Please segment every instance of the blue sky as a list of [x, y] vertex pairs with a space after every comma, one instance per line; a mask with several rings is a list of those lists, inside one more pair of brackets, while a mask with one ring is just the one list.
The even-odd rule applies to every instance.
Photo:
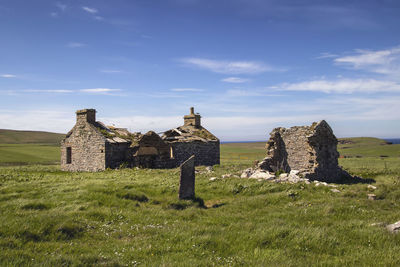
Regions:
[[0, 128], [67, 132], [75, 123], [75, 109], [96, 108], [98, 120], [135, 131], [154, 130], [158, 132], [181, 125], [191, 105], [202, 115], [203, 125], [224, 141], [241, 140], [266, 140], [272, 128], [308, 124], [323, 119], [327, 120], [338, 137], [369, 136], [391, 138], [400, 137], [400, 1], [338, 1], [202, 0], [155, 0], [37, 1], [3, 0], [0, 5]]

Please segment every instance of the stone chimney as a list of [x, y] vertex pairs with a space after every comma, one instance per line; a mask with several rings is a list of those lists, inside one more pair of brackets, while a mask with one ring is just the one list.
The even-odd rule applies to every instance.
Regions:
[[200, 128], [201, 126], [201, 116], [199, 114], [195, 114], [194, 111], [194, 107], [191, 107], [190, 110], [190, 114], [184, 116], [184, 125], [187, 126], [191, 126], [189, 125], [196, 127], [196, 128]]
[[96, 110], [94, 109], [84, 109], [80, 110], [77, 110], [76, 113], [77, 123], [83, 122], [94, 123], [95, 123], [96, 119]]

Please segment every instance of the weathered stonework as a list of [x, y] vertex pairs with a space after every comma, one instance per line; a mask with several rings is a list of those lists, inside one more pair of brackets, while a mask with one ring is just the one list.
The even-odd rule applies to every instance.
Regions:
[[93, 116], [94, 110], [83, 110], [79, 110], [77, 113], [77, 120], [76, 124], [73, 128], [67, 135], [67, 136], [61, 143], [61, 166], [62, 170], [71, 171], [95, 171], [104, 170], [106, 167], [106, 138], [98, 131], [93, 123]]
[[191, 199], [195, 197], [195, 157], [194, 155], [181, 164], [180, 169], [180, 180], [179, 195], [179, 199]]
[[322, 121], [313, 123], [311, 126], [304, 126], [300, 127], [296, 126], [288, 129], [284, 128], [276, 128], [271, 132], [269, 141], [266, 144], [267, 156], [263, 161], [259, 163], [258, 168], [271, 172], [282, 171], [288, 173], [292, 170], [298, 170], [306, 179], [330, 182], [339, 182], [343, 179], [351, 176], [339, 167], [338, 164], [337, 140], [332, 130], [326, 121]]
[[201, 126], [200, 115], [194, 113], [194, 109], [192, 107], [189, 115], [184, 116], [184, 125], [165, 132], [162, 137], [164, 141], [171, 145], [173, 153], [173, 156], [177, 163], [179, 165], [192, 155], [195, 155], [195, 166], [203, 165], [210, 166], [220, 164], [220, 140], [208, 131], [208, 130]]
[[136, 133], [131, 133], [127, 129], [108, 126], [96, 121], [96, 111], [93, 109], [85, 109], [76, 111], [76, 124], [61, 142], [61, 169], [67, 171], [100, 171], [108, 168], [129, 167], [158, 168], [176, 168], [191, 156], [196, 155], [199, 159], [196, 165], [210, 165], [219, 164], [219, 140], [200, 125], [200, 115], [194, 113], [185, 117], [185, 125], [174, 130], [174, 134], [177, 131], [183, 134], [182, 136], [177, 136], [170, 139], [166, 138], [162, 139], [157, 133], [150, 131], [146, 134]]

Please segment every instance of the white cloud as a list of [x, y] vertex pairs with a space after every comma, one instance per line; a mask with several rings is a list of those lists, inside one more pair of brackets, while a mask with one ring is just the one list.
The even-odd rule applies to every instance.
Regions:
[[395, 47], [390, 49], [373, 51], [371, 50], [364, 50], [358, 49], [354, 51], [357, 52], [353, 55], [345, 56], [334, 59], [334, 62], [339, 65], [349, 66], [355, 69], [360, 70], [364, 70], [381, 74], [389, 74], [387, 75], [396, 74], [396, 75], [400, 74], [400, 47]]
[[282, 94], [272, 94], [269, 92], [265, 90], [255, 89], [257, 90], [253, 90], [235, 89], [229, 89], [231, 90], [227, 90], [224, 96], [225, 97], [247, 97], [266, 96], [276, 97], [279, 96], [285, 96]]
[[236, 77], [228, 77], [223, 79], [220, 81], [231, 83], [244, 83], [249, 81], [249, 79], [247, 79]]
[[356, 92], [366, 93], [383, 92], [400, 92], [400, 84], [392, 81], [383, 80], [367, 79], [340, 79], [336, 80], [316, 80], [297, 83], [286, 83], [276, 86], [270, 87], [271, 89], [293, 91], [311, 91], [329, 93], [341, 93], [348, 94]]
[[96, 20], [97, 20], [101, 21], [105, 19], [101, 16], [94, 16], [93, 18]]
[[179, 92], [203, 92], [204, 90], [205, 89], [191, 88], [174, 88], [170, 89], [170, 91]]
[[234, 61], [214, 60], [202, 58], [184, 58], [180, 61], [188, 65], [197, 67], [201, 69], [205, 69], [213, 72], [227, 74], [255, 74], [270, 71], [277, 71], [279, 70], [260, 62], [250, 61]]
[[118, 92], [120, 92], [123, 90], [119, 89], [101, 88], [93, 88], [91, 89], [83, 89], [79, 90], [80, 92], [92, 94], [110, 94]]
[[4, 129], [25, 130], [30, 130], [49, 131], [54, 132], [65, 133], [70, 130], [73, 126], [75, 122], [75, 118], [73, 112], [67, 112], [59, 111], [52, 109], [47, 110], [0, 110], [0, 128]]
[[58, 13], [56, 12], [52, 12], [51, 11], [50, 16], [56, 18], [54, 17], [58, 17]]
[[316, 59], [333, 58], [338, 57], [338, 55], [327, 52], [323, 52], [319, 55], [321, 56], [316, 57]]
[[87, 7], [88, 6], [83, 6], [82, 9], [87, 12], [93, 14], [95, 14], [99, 11], [95, 8]]
[[15, 78], [18, 76], [11, 74], [1, 74], [0, 77], [3, 78]]
[[71, 93], [75, 92], [73, 90], [57, 89], [41, 90], [43, 89], [26, 89], [28, 90], [23, 90], [23, 92], [36, 93]]
[[59, 2], [57, 2], [56, 5], [61, 11], [65, 11], [67, 9], [67, 5], [63, 4]]
[[110, 73], [108, 74], [117, 73], [121, 73], [124, 71], [118, 70], [114, 70], [108, 69], [110, 70], [100, 70], [100, 72], [105, 73]]
[[77, 42], [71, 42], [67, 44], [67, 47], [72, 48], [78, 48], [86, 46], [86, 44]]

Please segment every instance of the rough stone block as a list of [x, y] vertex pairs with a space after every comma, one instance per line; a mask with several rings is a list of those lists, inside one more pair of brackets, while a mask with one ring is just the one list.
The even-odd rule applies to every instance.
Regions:
[[179, 199], [189, 199], [194, 198], [195, 194], [195, 156], [193, 155], [183, 163], [181, 164], [180, 169], [180, 182], [179, 195]]

